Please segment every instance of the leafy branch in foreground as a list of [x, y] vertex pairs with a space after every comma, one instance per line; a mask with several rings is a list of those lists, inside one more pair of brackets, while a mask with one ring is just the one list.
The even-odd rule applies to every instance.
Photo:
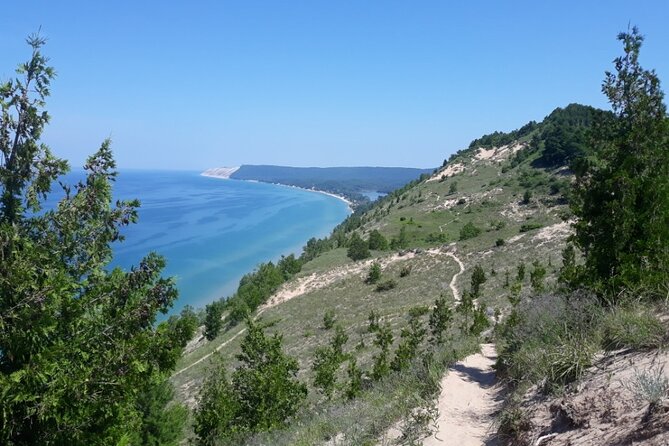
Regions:
[[137, 220], [138, 201], [118, 201], [112, 206], [112, 184], [117, 174], [108, 139], [85, 163], [86, 178], [72, 187], [64, 186], [64, 197], [54, 209], [38, 213], [54, 181], [68, 169], [67, 163], [55, 157], [39, 139], [50, 115], [43, 109], [54, 71], [40, 51], [46, 40], [34, 34], [27, 40], [33, 51], [31, 59], [17, 69], [18, 77], [0, 85], [0, 392], [0, 443], [8, 445], [33, 444], [60, 444], [81, 445], [116, 444], [131, 441], [147, 426], [142, 397], [154, 391], [155, 382], [163, 382], [195, 330], [191, 318], [173, 318], [156, 326], [156, 315], [168, 311], [177, 295], [173, 280], [160, 277], [166, 261], [155, 253], [150, 253], [129, 271], [107, 269], [112, 256], [111, 244], [123, 240], [121, 229]]

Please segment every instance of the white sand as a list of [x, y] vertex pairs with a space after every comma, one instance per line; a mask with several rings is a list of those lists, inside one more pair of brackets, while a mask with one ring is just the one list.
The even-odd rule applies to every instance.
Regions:
[[492, 424], [494, 419], [493, 415], [499, 406], [500, 402], [496, 400], [499, 390], [496, 386], [495, 372], [492, 368], [496, 359], [496, 352], [493, 344], [482, 344], [482, 352], [470, 356], [450, 368], [448, 374], [442, 379], [438, 407], [439, 411], [438, 428], [437, 432], [424, 440], [423, 446], [441, 446], [445, 445], [460, 446], [475, 446], [484, 445], [494, 431]]

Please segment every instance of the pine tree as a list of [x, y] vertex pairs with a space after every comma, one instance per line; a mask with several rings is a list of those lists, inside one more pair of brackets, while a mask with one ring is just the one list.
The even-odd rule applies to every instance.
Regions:
[[355, 261], [362, 260], [367, 258], [371, 255], [367, 243], [363, 240], [362, 240], [358, 234], [354, 233], [351, 237], [347, 253], [348, 257]]
[[615, 117], [598, 123], [593, 140], [598, 158], [580, 162], [576, 170], [577, 177], [572, 204], [574, 213], [578, 217], [574, 241], [584, 254], [586, 276], [594, 287], [615, 292], [623, 287], [662, 284], [669, 273], [669, 156], [669, 126], [660, 82], [654, 71], [642, 68], [638, 60], [643, 38], [635, 27], [617, 37], [623, 44], [624, 54], [614, 60], [616, 73], [607, 72], [602, 88], [610, 103]]

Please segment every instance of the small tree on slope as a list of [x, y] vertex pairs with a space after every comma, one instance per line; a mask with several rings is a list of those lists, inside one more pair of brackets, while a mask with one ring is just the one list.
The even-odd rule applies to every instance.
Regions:
[[598, 123], [593, 140], [598, 152], [598, 160], [586, 160], [578, 165], [573, 204], [574, 213], [579, 217], [574, 240], [585, 256], [585, 276], [603, 291], [614, 291], [623, 287], [661, 284], [669, 273], [669, 127], [659, 79], [654, 72], [643, 69], [639, 64], [638, 58], [643, 38], [634, 27], [630, 32], [619, 34], [618, 39], [623, 43], [624, 55], [615, 59], [616, 74], [607, 72], [602, 89], [610, 101], [615, 116], [613, 120]]

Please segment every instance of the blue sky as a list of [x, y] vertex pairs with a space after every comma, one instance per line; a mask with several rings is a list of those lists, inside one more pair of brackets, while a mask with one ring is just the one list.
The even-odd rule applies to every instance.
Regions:
[[622, 49], [614, 37], [630, 23], [638, 25], [647, 39], [642, 52], [642, 65], [656, 69], [662, 80], [669, 83], [669, 1], [468, 1], [256, 1], [24, 1], [5, 4], [0, 19], [0, 78], [6, 79], [29, 53], [23, 37], [41, 27], [50, 42], [44, 49], [58, 73], [48, 106], [53, 119], [44, 137], [56, 153], [78, 165], [110, 135], [119, 165], [126, 168], [201, 169], [214, 166], [264, 163], [301, 166], [369, 165], [433, 167], [476, 137], [495, 130], [512, 130], [533, 119], [538, 121], [556, 107], [578, 102], [606, 108], [607, 104], [599, 89], [605, 72]]

